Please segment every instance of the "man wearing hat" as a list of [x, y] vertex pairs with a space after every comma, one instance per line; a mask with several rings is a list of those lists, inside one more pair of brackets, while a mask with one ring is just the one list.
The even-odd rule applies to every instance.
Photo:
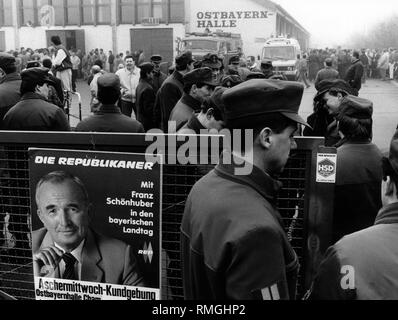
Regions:
[[264, 75], [266, 79], [277, 79], [287, 81], [287, 78], [282, 74], [276, 74], [274, 71], [273, 65], [271, 60], [263, 59], [260, 66], [261, 67], [261, 71]]
[[121, 86], [120, 79], [117, 75], [110, 73], [106, 73], [98, 78], [97, 84], [98, 88], [97, 98], [99, 102], [99, 108], [97, 112], [79, 123], [76, 128], [76, 131], [83, 132], [114, 132], [137, 133], [145, 133], [142, 124], [135, 120], [123, 114], [117, 104], [118, 101], [121, 95]]
[[364, 67], [360, 59], [359, 58], [359, 53], [358, 51], [354, 51], [352, 55], [352, 61], [351, 65], [348, 69], [346, 74], [344, 78], [346, 82], [350, 85], [354, 92], [354, 95], [358, 96], [362, 85], [362, 79], [364, 72]]
[[184, 75], [183, 79], [184, 83], [184, 92], [182, 98], [177, 103], [171, 113], [169, 123], [169, 133], [176, 133], [191, 118], [194, 112], [199, 112], [202, 104], [206, 98], [209, 98], [218, 84], [216, 80], [214, 80], [212, 70], [209, 68], [198, 68]]
[[175, 60], [175, 69], [173, 73], [167, 78], [161, 87], [157, 94], [155, 105], [155, 114], [154, 116], [156, 124], [166, 133], [168, 128], [168, 123], [170, 116], [171, 112], [183, 94], [184, 83], [183, 79], [184, 75], [193, 70], [193, 66], [194, 60], [192, 56], [192, 52], [187, 51], [177, 56]]
[[20, 101], [8, 111], [3, 120], [3, 130], [45, 131], [70, 131], [70, 127], [65, 114], [62, 109], [52, 104], [47, 101], [49, 90], [48, 85], [54, 85], [48, 74], [49, 69], [41, 67], [24, 70], [21, 74], [22, 81], [20, 91], [22, 97]]
[[5, 115], [9, 110], [12, 107], [19, 101], [21, 96], [20, 93], [21, 79], [20, 75], [17, 71], [16, 61], [15, 57], [6, 53], [0, 53], [0, 128], [3, 119]]
[[192, 115], [190, 119], [177, 133], [182, 135], [191, 134], [208, 134], [212, 131], [217, 134], [224, 126], [224, 106], [222, 100], [222, 94], [228, 89], [221, 87], [217, 87], [210, 98], [207, 99], [202, 103], [200, 112]]
[[231, 88], [241, 83], [243, 83], [242, 82], [241, 78], [237, 75], [225, 75], [221, 78], [220, 83], [220, 85], [223, 87], [227, 88]]
[[155, 55], [151, 56], [150, 60], [154, 67], [153, 74], [153, 81], [152, 79], [153, 84], [153, 88], [155, 92], [155, 96], [159, 90], [164, 82], [167, 78], [167, 75], [162, 72], [160, 68], [160, 64], [162, 63], [162, 56], [158, 55]]
[[321, 81], [326, 80], [334, 80], [339, 79], [339, 74], [337, 70], [335, 70], [332, 66], [334, 61], [330, 58], [326, 58], [324, 63], [325, 67], [319, 71], [318, 72], [315, 79], [315, 86], [317, 87]]
[[381, 191], [382, 207], [378, 213], [374, 223], [368, 228], [346, 236], [328, 250], [318, 272], [310, 298], [316, 300], [398, 300], [398, 251], [397, 245], [398, 241], [398, 130], [394, 135], [391, 142], [389, 156], [383, 158], [379, 166], [382, 174]]
[[282, 184], [276, 180], [283, 170], [291, 150], [297, 147], [293, 136], [299, 124], [307, 125], [298, 113], [304, 89], [300, 83], [275, 80], [253, 79], [227, 90], [222, 97], [225, 108], [226, 128], [240, 130], [250, 141], [243, 147], [225, 151], [219, 164], [216, 168], [195, 184], [186, 202], [181, 228], [181, 252], [183, 264], [184, 294], [186, 299], [221, 300], [248, 300], [252, 299], [265, 300], [295, 299], [298, 269], [299, 265], [297, 257], [285, 234], [282, 219], [276, 208], [275, 197]]
[[335, 146], [341, 139], [337, 129], [336, 115], [338, 114], [339, 108], [344, 97], [353, 93], [351, 88], [345, 80], [338, 79], [336, 80], [323, 80], [315, 87], [318, 91], [314, 99], [314, 112], [307, 118], [307, 122], [310, 124], [311, 128], [306, 127], [302, 133], [306, 136], [312, 136], [325, 137], [325, 146]]
[[203, 57], [203, 61], [202, 62], [201, 67], [206, 67], [211, 69], [213, 73], [214, 79], [218, 80], [219, 81], [221, 79], [223, 66], [222, 61], [217, 55], [213, 53], [209, 53]]
[[250, 72], [250, 70], [246, 68], [240, 66], [241, 62], [241, 60], [239, 56], [234, 56], [230, 58], [229, 63], [228, 69], [226, 73], [228, 75], [237, 75], [243, 80], [241, 81], [246, 81], [247, 76]]
[[144, 130], [147, 131], [155, 127], [153, 119], [154, 107], [156, 96], [155, 92], [152, 86], [152, 81], [154, 77], [154, 64], [147, 62], [140, 65], [141, 72], [140, 81], [137, 87], [136, 94], [137, 116], [137, 120], [144, 126]]
[[345, 235], [355, 232], [373, 225], [375, 219], [378, 211], [381, 207], [381, 202], [380, 191], [382, 176], [380, 164], [383, 156], [377, 146], [371, 143], [373, 134], [372, 128], [373, 124], [372, 116], [373, 112], [373, 103], [368, 100], [348, 95], [342, 101], [339, 107], [339, 111], [336, 117], [339, 133], [342, 138], [338, 145], [337, 154], [337, 166], [335, 192], [333, 223], [333, 244]]

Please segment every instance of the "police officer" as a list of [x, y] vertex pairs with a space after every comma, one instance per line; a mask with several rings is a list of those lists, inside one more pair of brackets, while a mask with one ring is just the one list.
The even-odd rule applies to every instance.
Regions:
[[282, 185], [275, 179], [282, 171], [288, 159], [290, 150], [297, 148], [293, 136], [299, 124], [307, 125], [298, 113], [304, 89], [300, 83], [275, 80], [253, 79], [227, 90], [222, 97], [225, 107], [226, 127], [230, 129], [245, 129], [242, 133], [253, 133], [243, 157], [240, 149], [224, 152], [218, 166], [195, 185], [187, 199], [181, 227], [181, 250], [183, 265], [184, 294], [186, 299], [238, 300], [261, 299], [267, 300], [294, 299], [296, 294], [297, 274], [299, 266], [296, 254], [290, 245], [284, 230], [282, 219], [275, 206], [276, 194]]
[[221, 61], [222, 61], [216, 54], [212, 54], [210, 53], [206, 55], [205, 55], [202, 62], [201, 67], [206, 67], [211, 69], [215, 80], [220, 81], [223, 74], [223, 65]]
[[273, 65], [271, 60], [263, 59], [261, 62], [260, 69], [261, 67], [261, 71], [264, 75], [266, 79], [276, 79], [283, 80], [287, 81], [287, 78], [282, 74], [277, 74], [274, 72]]
[[398, 300], [398, 270], [397, 266], [398, 260], [398, 171], [398, 130], [394, 135], [390, 145], [390, 154], [380, 162], [383, 178], [381, 192], [383, 207], [378, 213], [374, 225], [368, 228], [346, 236], [328, 250], [315, 280], [311, 297], [312, 299], [329, 300]]
[[160, 68], [160, 64], [162, 63], [162, 59], [163, 59], [161, 55], [155, 55], [151, 56], [150, 61], [152, 64], [154, 68], [153, 73], [153, 81], [152, 79], [153, 84], [153, 88], [155, 92], [155, 96], [156, 95], [163, 83], [167, 78], [167, 75], [162, 72]]

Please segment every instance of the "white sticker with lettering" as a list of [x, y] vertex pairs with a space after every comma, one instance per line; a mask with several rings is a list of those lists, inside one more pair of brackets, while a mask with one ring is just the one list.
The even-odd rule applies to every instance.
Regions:
[[336, 178], [337, 158], [337, 154], [319, 154], [321, 153], [317, 154], [317, 169], [316, 182], [321, 183], [336, 183]]

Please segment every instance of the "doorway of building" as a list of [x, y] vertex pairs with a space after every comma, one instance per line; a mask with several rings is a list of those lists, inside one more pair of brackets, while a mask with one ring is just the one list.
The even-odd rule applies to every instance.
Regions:
[[131, 29], [131, 52], [133, 53], [136, 51], [143, 50], [147, 62], [153, 54], [159, 54], [163, 57], [163, 61], [171, 63], [173, 62], [173, 46], [174, 42], [173, 37], [173, 28], [147, 28], [143, 29]]
[[57, 35], [60, 37], [62, 43], [66, 48], [66, 49], [70, 50], [74, 49], [75, 50], [79, 49], [83, 52], [87, 51], [86, 50], [85, 45], [85, 37], [84, 30], [47, 30], [46, 33], [47, 43], [49, 47], [51, 44], [51, 40], [50, 40], [52, 36]]

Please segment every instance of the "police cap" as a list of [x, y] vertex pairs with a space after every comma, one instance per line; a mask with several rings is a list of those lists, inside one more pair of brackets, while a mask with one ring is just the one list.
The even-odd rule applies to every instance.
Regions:
[[341, 79], [338, 79], [334, 80], [325, 80], [321, 81], [317, 86], [316, 84], [317, 93], [314, 99], [316, 101], [320, 100], [326, 92], [333, 90], [337, 91], [338, 92], [343, 92], [346, 94], [353, 94], [352, 88], [350, 86], [347, 82]]
[[351, 95], [347, 95], [342, 101], [339, 110], [338, 119], [344, 116], [346, 116], [357, 119], [371, 119], [373, 114], [373, 103], [369, 100]]
[[50, 84], [51, 85], [55, 85], [55, 84], [48, 74], [49, 70], [48, 68], [40, 67], [34, 67], [25, 70], [21, 72], [21, 77], [22, 81], [31, 82], [35, 84], [46, 83]]
[[225, 107], [225, 115], [228, 128], [253, 128], [253, 123], [260, 123], [262, 119], [266, 119], [269, 114], [274, 113], [279, 113], [292, 120], [305, 126], [309, 126], [298, 114], [303, 94], [304, 88], [302, 84], [296, 82], [262, 79], [253, 79], [240, 84], [226, 91], [223, 95], [223, 99]]
[[202, 67], [208, 67], [214, 69], [220, 69], [222, 66], [222, 64], [219, 58], [216, 54], [212, 53], [207, 53], [203, 58]]
[[190, 51], [186, 51], [177, 56], [175, 60], [177, 66], [181, 67], [185, 67], [194, 62], [194, 60], [192, 56], [192, 52]]
[[229, 59], [229, 64], [232, 65], [230, 64], [236, 65], [240, 64], [240, 57], [238, 56], [234, 56]]
[[155, 54], [157, 55], [152, 55], [150, 59], [151, 62], [156, 63], [161, 63], [162, 61], [162, 57], [163, 56], [159, 55]]
[[261, 66], [268, 67], [272, 67], [273, 65], [272, 66], [272, 61], [267, 59], [263, 59], [261, 62]]
[[257, 79], [264, 79], [267, 77], [261, 72], [251, 72], [247, 75], [246, 80]]
[[213, 77], [212, 69], [208, 68], [198, 68], [200, 69], [195, 69], [184, 75], [183, 80], [185, 85], [194, 84], [199, 84], [201, 83], [209, 85], [215, 87], [219, 84], [218, 83]]

